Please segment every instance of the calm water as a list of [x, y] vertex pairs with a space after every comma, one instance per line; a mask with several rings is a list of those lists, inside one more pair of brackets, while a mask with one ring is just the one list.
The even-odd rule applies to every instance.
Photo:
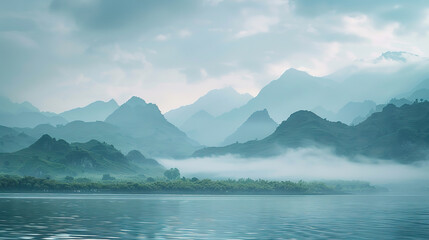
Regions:
[[429, 196], [195, 196], [173, 195], [81, 195], [59, 194], [0, 194], [0, 239], [211, 239], [381, 239], [429, 239]]

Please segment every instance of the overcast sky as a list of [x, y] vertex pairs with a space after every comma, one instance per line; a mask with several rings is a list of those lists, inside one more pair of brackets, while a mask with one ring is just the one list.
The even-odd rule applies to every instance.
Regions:
[[256, 95], [263, 86], [280, 75], [287, 68], [294, 67], [318, 76], [328, 74], [356, 60], [375, 57], [386, 51], [406, 51], [427, 57], [429, 53], [429, 1], [362, 0], [356, 1], [308, 0], [302, 1], [284, 0], [256, 1], [233, 0], [181, 1], [160, 0], [148, 1], [83, 0], [63, 1], [6, 1], [0, 0], [0, 95], [6, 96], [15, 101], [27, 100], [43, 110], [57, 112], [84, 105], [96, 100], [108, 100], [112, 98], [122, 103], [134, 95], [157, 104], [163, 112], [193, 101], [211, 89], [231, 86], [240, 92]]

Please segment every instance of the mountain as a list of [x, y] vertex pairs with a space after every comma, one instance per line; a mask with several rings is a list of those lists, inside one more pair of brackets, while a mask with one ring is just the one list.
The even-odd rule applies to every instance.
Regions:
[[[292, 113], [300, 110], [325, 109], [337, 112], [349, 102], [360, 103], [361, 106], [347, 106], [340, 115], [333, 118], [325, 117], [332, 120], [340, 119], [350, 124], [356, 124], [365, 119], [365, 111], [372, 106], [364, 101], [369, 100], [375, 102], [386, 102], [404, 92], [410, 92], [418, 86], [426, 86], [428, 81], [424, 81], [429, 74], [429, 60], [412, 54], [399, 52], [387, 52], [369, 61], [359, 61], [330, 75], [323, 77], [312, 76], [305, 72], [294, 69], [288, 69], [278, 79], [271, 82], [262, 89], [258, 95], [242, 106], [216, 117], [215, 122], [209, 127], [200, 129], [198, 133], [194, 133], [196, 140], [205, 145], [219, 146], [225, 138], [234, 132], [254, 112], [266, 108], [274, 120], [278, 122], [288, 118]], [[346, 112], [355, 108], [350, 115]], [[328, 111], [324, 111], [329, 115]]]
[[429, 100], [429, 89], [420, 89], [413, 92], [407, 99], [412, 102], [416, 100], [422, 101], [420, 100]]
[[374, 112], [377, 106], [375, 102], [368, 100], [361, 102], [350, 102], [345, 105], [336, 113], [323, 109], [325, 108], [319, 107], [312, 109], [314, 113], [321, 117], [331, 121], [339, 121], [346, 124], [351, 125], [355, 125], [367, 118], [369, 114]]
[[103, 121], [112, 113], [119, 107], [117, 103], [113, 99], [107, 102], [97, 101], [92, 103], [84, 107], [72, 109], [59, 114], [68, 121], [72, 121], [79, 120], [87, 122], [99, 121]]
[[55, 125], [68, 123], [65, 119], [55, 114], [50, 114], [41, 112], [35, 107], [28, 102], [20, 103], [15, 103], [4, 97], [0, 97], [0, 125], [8, 127], [34, 127], [40, 124], [50, 124]]
[[0, 164], [2, 167], [0, 171], [7, 174], [14, 174], [39, 177], [54, 176], [73, 176], [102, 174], [106, 173], [125, 174], [133, 174], [137, 175], [141, 171], [138, 167], [130, 163], [123, 154], [110, 145], [93, 140], [86, 143], [70, 144], [63, 140], [57, 140], [48, 135], [44, 135], [29, 147], [14, 153], [4, 153], [0, 154]]
[[9, 100], [8, 98], [0, 96], [0, 113], [5, 114], [14, 114], [26, 112], [39, 112], [39, 110], [30, 103], [28, 102], [19, 103], [15, 103]]
[[263, 110], [254, 112], [235, 132], [226, 138], [223, 144], [227, 145], [238, 142], [241, 143], [246, 142], [251, 140], [255, 140], [262, 139], [268, 136], [274, 132], [278, 125], [269, 115], [267, 110], [265, 109]]
[[147, 103], [142, 99], [137, 97], [133, 97], [122, 105], [115, 111], [107, 117], [105, 122], [119, 127], [123, 133], [136, 139], [142, 147], [150, 156], [165, 157], [186, 157], [198, 148], [199, 144], [187, 137], [187, 135], [165, 119], [158, 108], [155, 104]]
[[358, 102], [366, 100], [371, 100], [377, 102], [387, 102], [393, 98], [402, 98], [401, 94], [412, 92], [419, 86], [426, 85], [422, 80], [427, 79], [429, 72], [429, 59], [421, 57], [411, 53], [401, 52], [385, 52], [375, 59], [358, 61], [350, 66], [346, 67], [346, 74], [339, 74], [342, 70], [336, 72], [325, 77], [340, 83], [334, 94], [341, 92], [343, 96], [337, 100], [342, 102], [345, 96], [348, 101], [353, 101]]
[[197, 143], [190, 139], [182, 132], [173, 125], [166, 121], [155, 104], [148, 104], [143, 100], [137, 97], [133, 97], [107, 117], [105, 122], [100, 121], [92, 122], [74, 121], [65, 125], [60, 125], [55, 127], [47, 124], [43, 124], [33, 128], [23, 128], [19, 130], [35, 138], [39, 138], [44, 134], [48, 134], [53, 137], [63, 139], [70, 142], [86, 142], [94, 139], [103, 142], [107, 142], [114, 145], [118, 149], [124, 152], [128, 152], [132, 150], [140, 150], [145, 156], [152, 157], [159, 157], [176, 158], [188, 156], [200, 146]]
[[183, 123], [180, 129], [184, 131], [190, 138], [195, 139], [200, 143], [206, 145], [211, 145], [216, 143], [210, 141], [215, 133], [216, 134], [217, 129], [213, 127], [217, 125], [216, 118], [207, 112], [202, 110], [194, 114], [188, 119]]
[[351, 157], [364, 156], [372, 158], [394, 160], [404, 163], [409, 163], [426, 159], [429, 146], [429, 101], [398, 107], [392, 104], [388, 105], [380, 112], [372, 114], [368, 119], [355, 126], [349, 126], [340, 122], [331, 122], [321, 118], [310, 111], [298, 111], [293, 114], [277, 128], [275, 132], [266, 138], [258, 141], [252, 141], [240, 144], [234, 144], [223, 147], [204, 148], [195, 152], [194, 156], [198, 157], [229, 154], [236, 154], [246, 157], [264, 157], [282, 154], [285, 149], [310, 146], [327, 147], [334, 149], [337, 154]]
[[[202, 132], [198, 134], [202, 138], [195, 138], [202, 144], [214, 146], [220, 145], [223, 141], [243, 124], [252, 113], [261, 109], [267, 109], [271, 116], [276, 121], [281, 121], [285, 119], [292, 113], [301, 109], [312, 109], [317, 106], [321, 105], [339, 105], [336, 101], [338, 95], [332, 94], [338, 84], [325, 78], [315, 77], [301, 71], [294, 69], [289, 69], [278, 79], [271, 82], [262, 89], [257, 96], [250, 100], [244, 105], [221, 115], [216, 118], [216, 123]], [[210, 141], [204, 142], [200, 139], [210, 139]], [[217, 129], [213, 133], [212, 129]]]
[[247, 103], [252, 97], [251, 95], [247, 94], [241, 94], [237, 92], [232, 88], [228, 87], [229, 88], [217, 89], [213, 90], [209, 92], [190, 105], [183, 106], [165, 113], [165, 116], [167, 120], [177, 126], [182, 126], [187, 119], [191, 116], [200, 111], [204, 111], [211, 115], [216, 117], [233, 109], [241, 106]]
[[[368, 105], [366, 109], [364, 108], [358, 116], [353, 120], [351, 124], [353, 125], [357, 125], [359, 123], [363, 121], [374, 113], [376, 112], [380, 112], [384, 109], [383, 108], [390, 104], [392, 104], [398, 107], [400, 107], [403, 105], [407, 104], [411, 104], [415, 101], [428, 101], [429, 99], [429, 90], [427, 89], [419, 89], [410, 94], [405, 98], [404, 97], [400, 98], [401, 97], [391, 99], [387, 104], [378, 104], [374, 108], [372, 103]], [[362, 113], [367, 112], [366, 116]], [[372, 109], [368, 112], [367, 109]], [[333, 118], [334, 120], [338, 118]], [[400, 95], [398, 96], [402, 96], [404, 95]]]
[[141, 152], [136, 150], [131, 150], [126, 156], [127, 160], [134, 164], [140, 168], [144, 171], [153, 174], [151, 175], [162, 176], [166, 169], [160, 164], [155, 160], [150, 158], [146, 158]]
[[14, 152], [29, 146], [36, 141], [35, 140], [35, 139], [22, 132], [19, 132], [11, 128], [0, 126], [0, 152]]
[[54, 126], [47, 124], [41, 124], [34, 128], [22, 128], [18, 130], [32, 137], [37, 139], [46, 134], [56, 138], [63, 139], [69, 142], [87, 142], [93, 139], [102, 142], [107, 142], [114, 145], [118, 149], [124, 152], [127, 152], [136, 149], [143, 150], [142, 147], [136, 139], [123, 133], [120, 128], [108, 123], [99, 121], [93, 122], [74, 121], [65, 125]]
[[404, 63], [414, 59], [419, 58], [419, 56], [415, 54], [407, 52], [401, 51], [389, 51], [383, 53], [377, 58], [376, 58], [374, 62], [389, 61], [403, 62]]
[[67, 176], [101, 176], [102, 174], [109, 173], [127, 175], [136, 175], [145, 173], [141, 168], [133, 163], [111, 145], [94, 140], [84, 143], [74, 143], [70, 144], [63, 140], [57, 140], [48, 135], [44, 135], [29, 147], [13, 153], [4, 153], [0, 154], [0, 172], [8, 174], [14, 174], [39, 177], [43, 177], [52, 176], [56, 177]]
[[331, 119], [334, 121], [339, 121], [345, 123], [349, 125], [353, 123], [356, 123], [356, 118], [359, 118], [367, 116], [370, 112], [374, 110], [376, 106], [376, 103], [372, 101], [368, 100], [361, 102], [350, 102], [348, 103], [338, 111], [336, 115], [336, 119]]
[[58, 115], [52, 116], [47, 116], [40, 112], [21, 112], [23, 113], [11, 114], [6, 114], [0, 113], [0, 125], [11, 127], [17, 127], [24, 128], [28, 127], [31, 128], [41, 124], [60, 125], [66, 124], [67, 120]]

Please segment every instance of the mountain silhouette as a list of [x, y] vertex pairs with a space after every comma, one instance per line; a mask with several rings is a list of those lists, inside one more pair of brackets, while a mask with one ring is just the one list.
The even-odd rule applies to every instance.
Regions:
[[233, 109], [241, 106], [247, 103], [252, 97], [251, 95], [247, 94], [241, 94], [236, 91], [231, 87], [227, 87], [227, 88], [211, 90], [206, 94], [193, 103], [189, 105], [183, 106], [176, 109], [171, 110], [165, 114], [166, 119], [175, 125], [181, 127], [185, 122], [185, 121], [195, 114], [200, 111], [204, 111], [213, 116], [216, 117]]
[[271, 119], [266, 109], [254, 112], [235, 132], [226, 138], [223, 144], [228, 145], [237, 142], [241, 143], [246, 142], [251, 140], [255, 140], [262, 139], [268, 136], [274, 132], [278, 125], [275, 121]]
[[[57, 140], [46, 134], [29, 147], [13, 153], [1, 153], [0, 156], [1, 173], [41, 177], [53, 176], [57, 177], [68, 176], [100, 176], [105, 173], [111, 173], [125, 175], [152, 174], [154, 171], [143, 170], [142, 165], [152, 169], [156, 165], [152, 162], [148, 163], [142, 162], [135, 164], [111, 145], [94, 140], [89, 141], [85, 143], [74, 143], [70, 144], [62, 139]], [[155, 169], [158, 169], [157, 174], [164, 168], [158, 164]]]
[[398, 107], [392, 104], [387, 105], [382, 111], [373, 114], [363, 122], [355, 126], [349, 126], [340, 122], [330, 122], [309, 111], [299, 111], [293, 114], [277, 128], [275, 132], [266, 138], [258, 141], [252, 141], [241, 144], [234, 144], [223, 147], [204, 148], [195, 152], [196, 157], [230, 154], [237, 154], [247, 158], [256, 156], [263, 157], [282, 154], [287, 149], [301, 147], [326, 147], [334, 149], [337, 154], [350, 157], [363, 156], [372, 158], [393, 160], [405, 163], [409, 163], [426, 159], [426, 153], [429, 146], [429, 101]]
[[119, 107], [117, 103], [113, 99], [107, 102], [97, 101], [92, 103], [86, 106], [72, 109], [59, 114], [70, 122], [78, 120], [89, 122], [98, 121], [103, 121], [114, 111]]

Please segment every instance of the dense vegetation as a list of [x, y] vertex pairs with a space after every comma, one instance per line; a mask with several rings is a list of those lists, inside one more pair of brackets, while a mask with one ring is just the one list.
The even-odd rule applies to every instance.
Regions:
[[263, 140], [249, 142], [241, 144], [234, 144], [223, 147], [212, 147], [201, 149], [193, 154], [197, 157], [230, 154], [236, 154], [245, 157], [264, 157], [282, 154], [285, 149], [310, 146], [316, 146], [329, 147], [335, 149], [337, 154], [348, 156], [362, 155], [374, 158], [396, 160], [403, 163], [408, 163], [426, 159], [429, 146], [429, 102], [417, 102], [397, 107], [392, 104], [386, 106], [383, 111], [372, 114], [368, 119], [355, 126], [349, 126], [340, 122], [330, 122], [309, 111], [299, 111], [293, 114], [277, 128], [275, 132]]
[[60, 191], [105, 192], [123, 192], [146, 193], [239, 193], [258, 193], [299, 194], [334, 193], [334, 191], [322, 184], [298, 182], [300, 183], [284, 182], [272, 182], [260, 180], [256, 181], [250, 180], [242, 180], [236, 181], [232, 180], [220, 181], [214, 181], [206, 179], [201, 181], [196, 179], [168, 181], [146, 182], [92, 182], [88, 181], [84, 182], [76, 181], [62, 182], [54, 180], [43, 179], [31, 177], [24, 177], [2, 176], [0, 179], [0, 187], [1, 191], [35, 191], [52, 192]]
[[[182, 178], [174, 180], [156, 180], [150, 177], [144, 181], [124, 181], [116, 180], [92, 181], [88, 179], [67, 177], [63, 180], [44, 179], [32, 177], [22, 177], [6, 175], [0, 176], [0, 192], [92, 192], [115, 193], [171, 193], [194, 194], [325, 194], [362, 193], [373, 193], [379, 191], [375, 187], [361, 182], [337, 183], [329, 186], [320, 182], [303, 182], [255, 180], [250, 179], [228, 180], [214, 180], [206, 179], [200, 180], [196, 178]], [[354, 185], [353, 189], [359, 191], [344, 191], [341, 185], [348, 186]]]

